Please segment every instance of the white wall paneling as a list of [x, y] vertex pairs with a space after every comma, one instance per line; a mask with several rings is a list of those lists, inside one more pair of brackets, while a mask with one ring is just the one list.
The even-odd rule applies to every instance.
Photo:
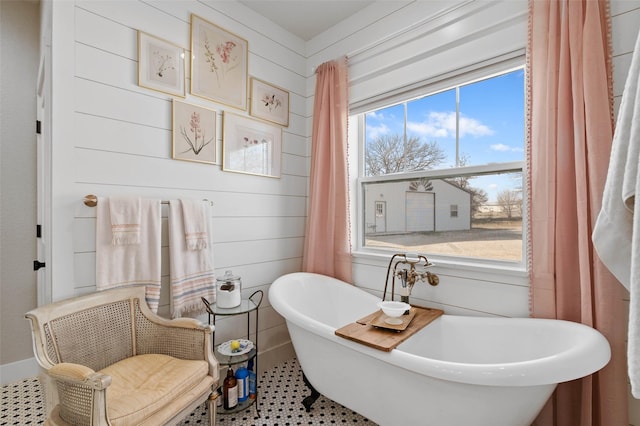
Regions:
[[[59, 119], [53, 122], [56, 152], [53, 157], [52, 196], [54, 213], [59, 219], [54, 225], [54, 251], [62, 261], [52, 263], [54, 299], [95, 291], [95, 240], [96, 210], [81, 203], [87, 193], [105, 197], [113, 195], [135, 195], [166, 200], [178, 198], [208, 199], [213, 203], [214, 262], [217, 276], [229, 268], [243, 278], [243, 295], [260, 288], [266, 293], [271, 282], [280, 275], [300, 270], [304, 231], [309, 163], [308, 154], [304, 43], [252, 13], [238, 2], [77, 1], [52, 3], [53, 30], [52, 35], [53, 57], [65, 62], [54, 74], [53, 99]], [[222, 171], [220, 166], [173, 160], [171, 156], [172, 134], [171, 128], [172, 96], [137, 86], [138, 65], [137, 34], [140, 30], [183, 47], [186, 51], [186, 98], [180, 100], [217, 110], [218, 162], [222, 161], [223, 111], [248, 116], [250, 112], [227, 107], [189, 94], [190, 18], [193, 13], [246, 39], [249, 45], [249, 74], [290, 91], [290, 126], [283, 129], [282, 177], [276, 179]], [[283, 319], [272, 310], [266, 297], [260, 315], [260, 351], [266, 352], [287, 344], [288, 338]], [[161, 315], [169, 314], [167, 208], [163, 206]], [[231, 320], [219, 323], [220, 336], [233, 336], [244, 331]]]

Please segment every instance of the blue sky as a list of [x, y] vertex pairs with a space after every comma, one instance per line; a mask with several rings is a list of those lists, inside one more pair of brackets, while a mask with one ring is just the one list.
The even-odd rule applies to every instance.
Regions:
[[[460, 113], [459, 146], [460, 155], [466, 157], [468, 165], [475, 165], [524, 160], [524, 69], [518, 69], [508, 73], [460, 87]], [[456, 92], [454, 88], [442, 92], [411, 101], [407, 103], [407, 135], [419, 137], [424, 142], [436, 142], [446, 155], [446, 161], [440, 166], [444, 168], [455, 166], [456, 138]], [[403, 133], [404, 105], [397, 105], [366, 114], [366, 142], [376, 139], [377, 135]], [[485, 189], [490, 194], [490, 201], [495, 200], [495, 195], [501, 190], [514, 188], [520, 184], [510, 177], [488, 176], [474, 179], [471, 184]]]

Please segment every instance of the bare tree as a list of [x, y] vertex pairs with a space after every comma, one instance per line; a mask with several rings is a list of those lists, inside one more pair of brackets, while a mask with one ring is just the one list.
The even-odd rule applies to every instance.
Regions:
[[481, 206], [483, 206], [487, 203], [488, 199], [488, 195], [486, 191], [480, 188], [470, 187], [467, 189], [471, 192], [472, 196], [471, 202], [472, 214], [475, 214], [479, 212]]
[[499, 205], [503, 212], [507, 215], [508, 219], [510, 219], [516, 214], [521, 215], [522, 205], [522, 198], [521, 193], [515, 190], [503, 190], [497, 194], [497, 200]]
[[418, 137], [413, 136], [406, 139], [400, 134], [383, 135], [368, 143], [365, 156], [365, 173], [369, 176], [374, 176], [394, 173], [415, 171], [431, 169], [440, 164], [444, 161], [446, 157], [444, 152], [438, 145], [437, 141], [429, 142], [421, 142]]

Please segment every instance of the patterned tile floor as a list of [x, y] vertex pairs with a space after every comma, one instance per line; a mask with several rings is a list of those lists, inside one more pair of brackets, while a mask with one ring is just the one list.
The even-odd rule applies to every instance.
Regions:
[[[257, 404], [242, 412], [233, 414], [218, 415], [216, 425], [225, 426], [276, 426], [299, 425], [329, 425], [336, 424], [362, 426], [376, 426], [374, 423], [354, 412], [322, 396], [315, 403], [308, 414], [302, 404], [302, 400], [310, 393], [303, 381], [301, 369], [296, 359], [292, 359], [276, 366], [261, 375], [259, 382], [259, 399]], [[0, 426], [17, 425], [42, 425], [45, 420], [42, 391], [38, 380], [34, 378], [3, 386], [0, 413]], [[181, 422], [179, 426], [204, 425], [208, 423], [206, 403]], [[259, 408], [260, 416], [256, 415]]]
[[37, 425], [44, 424], [45, 419], [43, 393], [38, 378], [31, 378], [22, 381], [13, 383], [2, 387], [0, 411], [0, 425]]

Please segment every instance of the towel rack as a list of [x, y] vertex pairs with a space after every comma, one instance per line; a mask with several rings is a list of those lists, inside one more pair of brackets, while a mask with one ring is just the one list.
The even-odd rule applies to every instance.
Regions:
[[[93, 207], [97, 206], [98, 200], [97, 196], [92, 194], [90, 194], [84, 196], [83, 201], [84, 204], [89, 207]], [[163, 200], [162, 199], [161, 204], [169, 204], [169, 200]], [[210, 206], [213, 206], [213, 201], [210, 201], [206, 199], [202, 200], [210, 202]]]

